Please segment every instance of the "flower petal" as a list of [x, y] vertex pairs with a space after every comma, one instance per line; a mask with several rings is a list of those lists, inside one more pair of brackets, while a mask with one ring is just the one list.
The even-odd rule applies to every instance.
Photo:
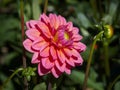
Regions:
[[71, 74], [71, 67], [68, 65], [66, 65], [65, 71], [67, 74]]
[[65, 18], [59, 15], [58, 18], [59, 22], [59, 26], [67, 24], [66, 23], [66, 22]]
[[34, 52], [31, 48], [33, 42], [29, 39], [27, 39], [23, 42], [23, 47], [24, 45], [25, 49], [32, 53]]
[[82, 51], [80, 52], [85, 51], [86, 47], [85, 44], [84, 44], [80, 42], [75, 43], [77, 42], [73, 43], [73, 47], [76, 49]]
[[40, 33], [38, 30], [34, 29], [30, 29], [26, 31], [26, 35], [32, 40], [36, 40], [38, 37], [39, 39]]
[[51, 69], [54, 65], [55, 64], [48, 59], [50, 58], [43, 58], [42, 57], [41, 62], [44, 68], [49, 69]]
[[54, 60], [57, 59], [57, 54], [55, 49], [52, 45], [50, 48], [50, 53], [52, 57]]
[[48, 17], [43, 13], [40, 17], [39, 21], [40, 20], [42, 22], [47, 24], [51, 22], [50, 21]]
[[61, 75], [61, 72], [55, 68], [51, 68], [53, 69], [51, 71], [54, 77], [57, 78]]
[[73, 67], [75, 66], [73, 59], [69, 58], [71, 59], [66, 59], [66, 63]]
[[46, 42], [45, 41], [43, 38], [39, 37], [35, 42], [33, 42], [32, 48], [36, 50], [40, 50], [41, 52], [47, 45], [48, 47], [48, 43]]
[[33, 64], [37, 63], [40, 63], [40, 60], [38, 60], [39, 55], [37, 51], [36, 53], [33, 54], [35, 55], [33, 55], [31, 63], [35, 63]]
[[73, 40], [74, 41], [80, 41], [82, 38], [83, 37], [77, 34], [75, 34], [75, 36], [74, 34], [72, 38]]
[[51, 38], [51, 36], [52, 36], [48, 27], [45, 23], [41, 22], [38, 22], [37, 27], [38, 25], [38, 29], [41, 31], [41, 35], [43, 35], [47, 37], [47, 38]]
[[56, 15], [57, 14], [50, 14], [49, 16], [50, 20], [50, 24], [52, 28], [53, 26], [56, 30], [57, 29], [59, 25], [59, 21]]
[[40, 76], [50, 73], [50, 70], [49, 69], [45, 69], [40, 62], [38, 65], [38, 73]]
[[64, 63], [66, 58], [62, 51], [61, 50], [57, 50], [57, 54], [60, 62], [63, 63]]
[[65, 55], [68, 55], [66, 56], [71, 57], [72, 53], [71, 55], [71, 50], [67, 48], [62, 49], [64, 50]]
[[36, 28], [35, 24], [36, 26], [38, 24], [38, 20], [31, 20], [27, 22], [26, 21], [26, 25], [28, 29], [34, 28], [35, 29]]
[[55, 64], [56, 68], [61, 72], [65, 72], [64, 71], [66, 64], [64, 62], [61, 66], [60, 64], [56, 59]]
[[40, 56], [43, 57], [48, 57], [49, 56], [49, 52], [50, 48], [49, 46], [45, 48], [40, 52]]

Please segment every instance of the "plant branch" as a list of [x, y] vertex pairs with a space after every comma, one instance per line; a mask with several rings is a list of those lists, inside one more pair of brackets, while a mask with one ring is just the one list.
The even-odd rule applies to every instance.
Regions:
[[48, 0], [45, 0], [44, 8], [44, 12], [46, 15], [47, 10]]
[[101, 36], [104, 32], [105, 31], [102, 31], [96, 35], [93, 42], [90, 52], [87, 65], [86, 69], [84, 82], [83, 85], [83, 89], [81, 90], [86, 90], [86, 88], [88, 77], [89, 72], [91, 63], [94, 50], [95, 45], [97, 41]]

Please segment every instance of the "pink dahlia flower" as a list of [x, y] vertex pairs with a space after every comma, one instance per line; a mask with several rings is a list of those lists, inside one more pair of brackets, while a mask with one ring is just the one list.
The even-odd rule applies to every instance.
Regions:
[[63, 72], [67, 72], [65, 73], [70, 74], [73, 67], [80, 65], [83, 63], [83, 60], [80, 54], [82, 52], [86, 49], [86, 46], [82, 43], [79, 41], [83, 38], [81, 37], [83, 36], [79, 35], [79, 29], [73, 26], [72, 22], [66, 22], [65, 18], [59, 15], [58, 17], [56, 14], [49, 14], [49, 16], [46, 16], [45, 14], [41, 14], [39, 20], [31, 20], [26, 23], [27, 29], [26, 34], [28, 38], [23, 42], [25, 49], [32, 53], [33, 53], [33, 55], [31, 63], [36, 64], [38, 64], [38, 72], [40, 76], [50, 73], [52, 73], [54, 77], [58, 78]]

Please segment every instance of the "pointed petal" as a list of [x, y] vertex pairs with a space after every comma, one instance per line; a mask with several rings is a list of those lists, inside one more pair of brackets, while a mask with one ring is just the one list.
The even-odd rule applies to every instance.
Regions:
[[50, 53], [52, 57], [54, 60], [57, 59], [57, 54], [55, 49], [52, 45], [50, 48]]
[[68, 31], [72, 31], [73, 25], [73, 23], [72, 22], [68, 22], [67, 25]]
[[37, 53], [33, 53], [35, 54], [33, 55], [31, 63], [35, 64], [36, 63], [40, 63], [40, 60], [38, 60], [39, 56], [38, 52], [35, 52]]
[[25, 49], [32, 53], [34, 52], [31, 48], [33, 42], [29, 39], [27, 39], [23, 42], [23, 47], [24, 45]]
[[49, 52], [50, 48], [49, 46], [45, 48], [40, 52], [40, 56], [43, 57], [48, 57], [49, 56]]
[[44, 68], [49, 69], [51, 69], [54, 65], [55, 64], [48, 59], [50, 58], [42, 58], [41, 62]]
[[72, 33], [74, 34], [78, 34], [79, 33], [79, 29], [75, 27], [72, 28]]
[[[78, 66], [82, 65], [83, 61], [82, 56], [81, 58], [81, 54], [80, 57], [76, 59], [73, 58], [73, 60], [76, 66]], [[72, 58], [71, 57], [71, 59], [72, 59]]]
[[30, 29], [26, 31], [26, 34], [31, 40], [35, 40], [40, 37], [40, 32], [38, 30], [34, 29]]
[[66, 22], [65, 18], [59, 15], [58, 17], [59, 23], [59, 27], [61, 25], [65, 25], [66, 23]]
[[67, 55], [69, 57], [71, 57], [72, 53], [71, 55], [71, 50], [67, 48], [64, 48], [64, 52], [66, 56]]

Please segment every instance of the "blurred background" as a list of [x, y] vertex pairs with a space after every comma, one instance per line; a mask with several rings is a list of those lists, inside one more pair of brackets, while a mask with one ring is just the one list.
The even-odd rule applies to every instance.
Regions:
[[[56, 90], [81, 90], [82, 88], [85, 73], [87, 62], [89, 56], [91, 45], [96, 34], [100, 33], [101, 24], [107, 28], [109, 32], [105, 35], [107, 39], [100, 41], [97, 42], [94, 48], [94, 52], [91, 65], [89, 77], [88, 79], [87, 90], [108, 90], [110, 87], [112, 82], [114, 82], [114, 84], [111, 88], [111, 90], [120, 90], [120, 0], [48, 0], [48, 3], [47, 14], [52, 13], [59, 14], [63, 16], [68, 20], [66, 21], [72, 21], [74, 25], [80, 29], [80, 33], [83, 37], [82, 42], [86, 44], [87, 45], [87, 49], [86, 50], [82, 55], [84, 62], [82, 66], [73, 68], [72, 73], [71, 75], [67, 75], [65, 74], [55, 81], [57, 82], [55, 85]], [[20, 20], [21, 20], [20, 15], [20, 0], [0, 0], [0, 87], [2, 87], [3, 83], [17, 68], [22, 67], [22, 40]], [[25, 22], [31, 19], [38, 19], [44, 8], [44, 4], [45, 0], [23, 0], [24, 2], [24, 20]], [[42, 77], [38, 76], [37, 72], [36, 71], [36, 76], [31, 77], [31, 79], [29, 82], [29, 90], [41, 90], [41, 89], [45, 90], [46, 86], [47, 79], [46, 78], [47, 76]], [[4, 90], [23, 90], [23, 81], [21, 73], [18, 73], [18, 74], [14, 76], [6, 86]], [[31, 65], [31, 54], [27, 52], [26, 51], [27, 61], [27, 66], [33, 67], [37, 67], [35, 65]], [[107, 42], [107, 47], [106, 45]]]

